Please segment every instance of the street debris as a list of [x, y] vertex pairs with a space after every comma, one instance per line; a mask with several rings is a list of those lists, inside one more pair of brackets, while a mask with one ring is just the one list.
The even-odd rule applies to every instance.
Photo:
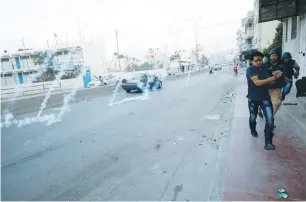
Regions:
[[139, 135], [138, 133], [138, 137], [142, 137], [144, 135], [140, 133]]
[[155, 148], [157, 150], [159, 150], [161, 146], [160, 144], [157, 144]]
[[92, 134], [96, 134], [96, 132], [92, 132]]
[[220, 118], [221, 118], [219, 114], [216, 114], [212, 115], [206, 115], [205, 118], [211, 120], [220, 120]]
[[278, 196], [279, 194], [280, 198], [286, 198], [284, 199], [288, 198], [288, 193], [283, 189], [279, 189], [278, 192]]

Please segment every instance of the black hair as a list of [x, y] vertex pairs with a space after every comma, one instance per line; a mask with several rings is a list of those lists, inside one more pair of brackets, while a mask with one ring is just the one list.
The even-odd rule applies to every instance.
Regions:
[[264, 54], [258, 51], [255, 51], [251, 53], [249, 59], [251, 61], [253, 61], [254, 57], [262, 57], [263, 59], [264, 55]]

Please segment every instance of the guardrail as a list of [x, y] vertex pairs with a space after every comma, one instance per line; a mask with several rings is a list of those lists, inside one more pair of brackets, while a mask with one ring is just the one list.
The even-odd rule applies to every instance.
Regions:
[[48, 92], [51, 88], [53, 88], [52, 93], [57, 92], [61, 92], [62, 90], [62, 86], [61, 82], [55, 82], [57, 83], [51, 82], [53, 83], [39, 83], [28, 85], [20, 85], [15, 87], [1, 88], [1, 101], [10, 100], [16, 100], [14, 99], [29, 97], [44, 94]]

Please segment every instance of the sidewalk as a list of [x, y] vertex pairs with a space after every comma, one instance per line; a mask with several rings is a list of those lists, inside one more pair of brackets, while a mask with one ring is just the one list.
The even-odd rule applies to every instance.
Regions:
[[[297, 106], [282, 106], [275, 119], [275, 123], [277, 127], [275, 130], [274, 143], [276, 146], [276, 151], [267, 151], [263, 149], [264, 145], [264, 119], [257, 118], [257, 129], [259, 133], [259, 137], [255, 138], [250, 135], [248, 124], [248, 119], [249, 115], [246, 96], [247, 86], [240, 86], [237, 90], [233, 120], [231, 130], [227, 162], [227, 168], [224, 183], [222, 187], [222, 200], [226, 201], [231, 200], [275, 200], [306, 200], [306, 129], [299, 124], [303, 123], [306, 127], [306, 117], [298, 123], [290, 116], [285, 111], [291, 111], [294, 116], [303, 117], [303, 109]], [[278, 189], [284, 189], [288, 192], [289, 198], [285, 199], [278, 197]], [[291, 93], [290, 96], [296, 96]]]

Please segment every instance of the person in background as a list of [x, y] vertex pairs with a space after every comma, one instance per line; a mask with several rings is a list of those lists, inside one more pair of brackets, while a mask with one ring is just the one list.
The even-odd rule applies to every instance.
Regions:
[[248, 99], [248, 106], [250, 115], [249, 118], [249, 125], [252, 137], [259, 137], [256, 128], [256, 121], [258, 110], [259, 105], [264, 112], [265, 120], [265, 131], [264, 129], [265, 137], [265, 144], [264, 149], [269, 150], [275, 150], [275, 146], [272, 142], [273, 137], [274, 123], [273, 108], [269, 92], [269, 85], [274, 83], [277, 79], [281, 77], [282, 73], [281, 71], [276, 71], [274, 75], [270, 77], [267, 67], [263, 63], [263, 55], [260, 51], [255, 51], [251, 54], [250, 61], [251, 66], [247, 68], [246, 79], [247, 77], [248, 91], [247, 97]]
[[238, 64], [236, 64], [233, 69], [234, 71], [234, 76], [238, 76]]
[[[281, 94], [285, 81], [284, 76], [283, 74], [275, 83], [270, 85], [269, 87], [269, 91], [273, 107], [273, 115], [275, 116], [282, 102]], [[269, 74], [270, 76], [274, 75], [275, 72], [280, 71], [283, 73], [284, 69], [284, 65], [283, 65], [281, 60], [280, 59], [280, 55], [277, 49], [272, 49], [269, 53], [269, 62], [264, 64], [268, 67]]]
[[212, 66], [209, 66], [209, 74], [213, 74], [213, 70]]
[[293, 75], [295, 79], [297, 79], [299, 75], [300, 68], [296, 61], [292, 59], [292, 57], [290, 53], [288, 52], [284, 52], [281, 58], [283, 60], [284, 68], [284, 73], [285, 83], [283, 87], [282, 94], [282, 101], [285, 100], [286, 94], [287, 96], [290, 92], [293, 84], [293, 77], [292, 79]]

